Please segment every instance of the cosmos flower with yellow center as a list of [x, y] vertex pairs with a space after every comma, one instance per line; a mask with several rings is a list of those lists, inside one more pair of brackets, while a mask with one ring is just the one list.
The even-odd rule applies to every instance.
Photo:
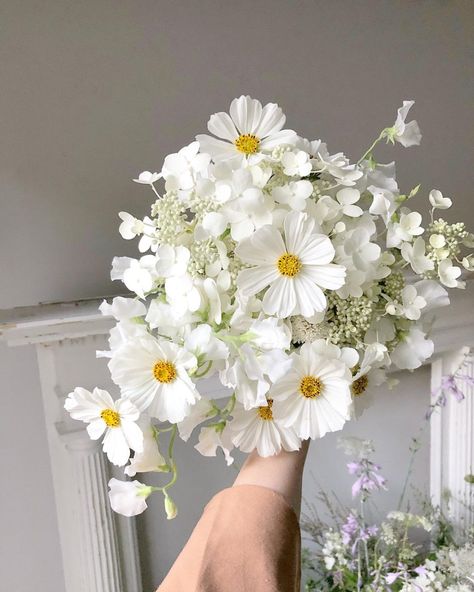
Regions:
[[242, 240], [235, 250], [236, 254], [246, 263], [252, 266], [244, 269], [238, 274], [237, 285], [245, 296], [252, 296], [265, 290], [263, 297], [263, 310], [267, 314], [283, 318], [296, 315], [309, 317], [326, 309], [326, 298], [322, 289], [336, 290], [344, 284], [345, 267], [331, 263], [336, 253], [330, 239], [317, 231], [314, 220], [299, 212], [292, 212], [286, 215], [283, 226], [283, 234], [275, 227], [268, 225], [262, 227], [246, 239]]
[[175, 344], [164, 339], [156, 339], [151, 336], [129, 342], [119, 349], [109, 363], [112, 377], [115, 383], [119, 385], [124, 396], [129, 398], [141, 411], [147, 409], [147, 414], [160, 420], [175, 423], [182, 421], [190, 412], [191, 408], [200, 397], [199, 393], [189, 375], [188, 371], [196, 366], [197, 362], [194, 355]]
[[286, 119], [281, 109], [277, 104], [271, 103], [264, 106], [257, 100], [244, 95], [233, 100], [230, 107], [230, 113], [220, 112], [212, 115], [208, 123], [208, 129], [215, 137], [204, 134], [196, 137], [200, 145], [201, 152], [209, 154], [215, 162], [234, 160], [238, 163], [256, 164], [266, 155], [270, 154], [275, 147], [283, 145], [293, 145], [297, 139], [295, 131], [282, 129]]
[[350, 386], [353, 379], [349, 367], [341, 358], [331, 357], [329, 349], [327, 355], [323, 355], [318, 343], [305, 343], [298, 351], [292, 354], [293, 362], [291, 370], [282, 378], [273, 385], [270, 391], [275, 403], [274, 416], [283, 428], [292, 428], [298, 437], [303, 439], [323, 437], [326, 433], [339, 430], [350, 417], [352, 400]]

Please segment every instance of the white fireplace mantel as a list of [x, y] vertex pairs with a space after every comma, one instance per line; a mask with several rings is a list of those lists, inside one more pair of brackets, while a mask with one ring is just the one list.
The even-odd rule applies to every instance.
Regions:
[[[107, 482], [113, 474], [97, 443], [90, 441], [81, 423], [72, 421], [63, 410], [64, 399], [73, 386], [94, 387], [96, 376], [91, 374], [92, 363], [103, 362], [106, 377], [106, 366], [103, 360], [95, 360], [95, 349], [106, 349], [106, 337], [114, 321], [98, 312], [102, 298], [75, 302], [47, 304], [0, 312], [0, 338], [11, 346], [32, 345], [36, 348], [52, 472], [66, 587], [66, 592], [142, 592], [139, 557], [134, 520], [112, 514], [107, 499]], [[474, 394], [472, 386], [462, 409], [449, 399], [446, 407], [436, 412], [431, 424], [431, 494], [435, 502], [441, 502], [446, 487], [461, 495], [469, 494], [469, 486], [463, 480], [465, 474], [474, 472]], [[474, 282], [470, 281], [467, 290], [455, 294], [449, 307], [440, 310], [432, 334], [435, 345], [435, 355], [431, 362], [432, 388], [438, 388], [442, 376], [450, 372], [462, 346], [474, 347]], [[453, 503], [449, 510], [456, 519], [472, 521], [473, 516], [466, 516], [462, 504]], [[215, 397], [224, 396], [225, 392], [212, 382], [206, 385], [206, 392]], [[72, 367], [79, 381], [71, 387], [68, 375]], [[474, 375], [472, 360], [467, 371]]]

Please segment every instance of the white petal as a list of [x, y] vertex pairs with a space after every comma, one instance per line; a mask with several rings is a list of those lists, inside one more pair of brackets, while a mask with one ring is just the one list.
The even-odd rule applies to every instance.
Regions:
[[220, 112], [212, 115], [209, 120], [208, 125], [208, 130], [213, 134], [219, 138], [233, 142], [238, 138], [239, 134], [231, 118], [228, 114], [224, 112]]
[[237, 285], [244, 295], [249, 296], [255, 295], [280, 277], [280, 275], [275, 265], [262, 265], [257, 267], [244, 269], [240, 271], [237, 280]]
[[111, 463], [118, 466], [122, 466], [126, 464], [130, 456], [130, 450], [125, 437], [121, 429], [119, 428], [109, 428], [103, 441], [103, 449]]
[[244, 95], [232, 101], [230, 108], [230, 115], [238, 130], [242, 134], [255, 134], [262, 115], [262, 104], [257, 100]]
[[276, 281], [275, 280], [265, 294], [263, 301], [263, 309], [267, 314], [274, 315], [280, 318], [286, 318], [292, 314], [297, 303], [293, 279], [281, 275]]

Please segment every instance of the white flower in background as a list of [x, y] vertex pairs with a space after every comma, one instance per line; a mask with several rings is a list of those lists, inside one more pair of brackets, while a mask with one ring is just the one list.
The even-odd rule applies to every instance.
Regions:
[[173, 424], [183, 420], [200, 396], [187, 371], [196, 367], [196, 357], [174, 343], [164, 340], [158, 340], [151, 336], [136, 341], [127, 343], [115, 353], [114, 357], [108, 362], [113, 381], [120, 387], [123, 396], [129, 399], [142, 411], [146, 409], [149, 415], [163, 421], [169, 421]]
[[307, 201], [313, 192], [313, 185], [308, 180], [300, 180], [282, 186], [278, 186], [273, 189], [271, 195], [275, 201], [281, 204], [287, 205], [294, 210], [300, 211], [304, 210], [308, 202]]
[[234, 458], [230, 455], [233, 448], [233, 444], [231, 440], [231, 434], [228, 427], [221, 425], [215, 426], [203, 427], [200, 431], [198, 444], [195, 445], [195, 449], [199, 451], [205, 457], [217, 456], [217, 449], [222, 448], [227, 465], [229, 466], [234, 462]]
[[350, 416], [351, 398], [350, 386], [352, 379], [350, 371], [344, 361], [334, 358], [329, 358], [313, 352], [320, 346], [314, 346], [310, 343], [305, 343], [298, 352], [292, 354], [293, 364], [291, 370], [282, 378], [274, 384], [268, 395], [277, 403], [274, 415], [283, 427], [292, 427], [300, 439], [310, 438], [314, 439], [322, 437], [328, 432], [336, 431], [341, 429]]
[[165, 186], [167, 191], [180, 191], [187, 192], [193, 190], [196, 180], [197, 173], [204, 173], [209, 165], [210, 161], [210, 155], [198, 152], [200, 148], [199, 143], [195, 141], [184, 147], [176, 153], [166, 156], [162, 170], [162, 175], [166, 182]]
[[291, 331], [286, 323], [273, 317], [254, 320], [247, 331], [252, 335], [252, 343], [257, 347], [264, 350], [280, 349], [285, 350], [289, 349], [291, 342]]
[[281, 162], [283, 169], [283, 173], [288, 176], [298, 176], [303, 177], [307, 176], [311, 173], [312, 167], [308, 153], [302, 150], [297, 150], [295, 151], [290, 151], [284, 152], [281, 158]]
[[411, 264], [410, 265], [415, 273], [421, 275], [428, 271], [434, 269], [434, 262], [426, 256], [425, 243], [422, 237], [417, 237], [413, 243], [403, 242], [401, 246], [401, 254], [404, 260]]
[[144, 512], [147, 507], [146, 498], [153, 492], [153, 488], [138, 481], [121, 481], [113, 477], [109, 482], [109, 498], [112, 509], [116, 512], [127, 517], [135, 516]]
[[130, 400], [123, 398], [114, 401], [107, 391], [96, 388], [91, 392], [78, 386], [73, 392], [69, 393], [64, 405], [65, 409], [69, 412], [72, 418], [88, 423], [87, 432], [92, 440], [98, 440], [105, 433], [103, 441], [103, 449], [112, 463], [118, 466], [124, 466], [130, 457], [130, 449], [140, 453], [143, 449], [143, 433], [136, 423], [140, 414], [138, 409]]
[[434, 209], [449, 209], [452, 205], [452, 200], [443, 196], [440, 190], [434, 189], [430, 191], [429, 198], [430, 203]]
[[441, 283], [447, 287], [454, 288], [464, 288], [466, 283], [458, 280], [462, 272], [461, 268], [457, 266], [452, 266], [452, 259], [445, 259], [439, 263], [438, 269], [438, 273]]
[[401, 293], [401, 302], [394, 301], [392, 300], [387, 303], [386, 308], [386, 312], [391, 315], [398, 316], [403, 316], [411, 320], [418, 320], [421, 315], [421, 311], [427, 304], [426, 300], [421, 296], [417, 294], [416, 288], [412, 285], [409, 285], [404, 287]]
[[173, 246], [165, 244], [158, 247], [156, 254], [156, 259], [155, 268], [156, 272], [160, 277], [167, 278], [175, 276], [183, 276], [186, 272], [190, 257], [190, 252], [185, 246]]
[[356, 189], [348, 187], [340, 190], [336, 193], [336, 201], [340, 204], [341, 208], [343, 214], [350, 217], [358, 217], [363, 214], [363, 210], [358, 206], [354, 205], [360, 198], [360, 192]]
[[268, 314], [283, 318], [298, 314], [308, 317], [319, 311], [325, 310], [326, 298], [321, 288], [336, 290], [344, 284], [345, 268], [331, 263], [334, 257], [335, 251], [328, 237], [314, 232], [315, 223], [304, 214], [297, 212], [291, 212], [284, 219], [284, 240], [279, 230], [273, 227], [265, 226], [243, 241], [236, 248], [236, 254], [245, 262], [255, 266], [241, 271], [237, 279], [237, 285], [245, 295], [250, 296], [258, 293], [268, 286], [263, 299], [263, 310]]
[[332, 155], [330, 155], [324, 143], [320, 143], [317, 148], [317, 152], [312, 160], [313, 168], [318, 171], [322, 172], [326, 172], [331, 175], [341, 184], [347, 186], [352, 186], [363, 176], [363, 172], [359, 170], [355, 165], [351, 165], [342, 152]]
[[390, 355], [392, 361], [398, 368], [412, 370], [418, 368], [427, 359], [433, 354], [434, 348], [433, 340], [427, 339], [424, 331], [417, 325], [411, 327], [408, 333], [403, 339], [395, 348]]
[[237, 403], [232, 415], [233, 419], [227, 427], [232, 433], [232, 443], [243, 452], [250, 452], [256, 448], [259, 456], [266, 457], [278, 454], [283, 449], [289, 451], [298, 450], [301, 444], [301, 440], [290, 427], [283, 428], [273, 416], [274, 400], [268, 399], [267, 404], [247, 411], [243, 406]]
[[130, 464], [126, 466], [124, 470], [125, 474], [131, 477], [135, 476], [137, 472], [162, 472], [166, 467], [166, 461], [159, 449], [155, 430], [151, 423], [148, 421], [148, 425], [142, 429], [143, 433], [143, 451], [135, 453], [134, 457], [130, 460]]
[[153, 173], [149, 171], [145, 171], [141, 173], [137, 179], [133, 179], [134, 182], [142, 184], [151, 185], [152, 185], [161, 178], [161, 174], [157, 173]]
[[396, 222], [388, 226], [387, 237], [387, 248], [397, 247], [404, 241], [411, 241], [413, 237], [421, 235], [423, 233], [424, 229], [420, 226], [422, 221], [422, 217], [420, 213], [415, 211], [411, 212], [402, 211], [399, 222]]
[[415, 119], [407, 123], [405, 122], [410, 108], [414, 105], [415, 101], [403, 101], [403, 105], [397, 110], [397, 118], [393, 126], [390, 130], [388, 137], [398, 142], [405, 147], [411, 147], [409, 146], [419, 145], [422, 137], [418, 124]]
[[130, 240], [143, 233], [145, 227], [143, 221], [136, 218], [127, 212], [122, 211], [118, 214], [122, 222], [119, 227], [119, 231], [122, 237], [126, 240]]
[[209, 153], [215, 162], [232, 159], [241, 164], [247, 161], [251, 164], [256, 163], [277, 146], [286, 144], [291, 145], [296, 142], [297, 137], [294, 131], [282, 129], [286, 119], [281, 109], [275, 103], [269, 103], [262, 108], [261, 102], [244, 95], [233, 100], [230, 107], [230, 115], [224, 112], [220, 112], [212, 115], [208, 123], [208, 130], [218, 138], [200, 134], [196, 138], [200, 144], [202, 151]]
[[450, 301], [447, 290], [442, 287], [437, 281], [431, 280], [421, 280], [413, 284], [419, 296], [423, 297], [427, 305], [423, 309], [423, 315], [424, 315], [431, 310], [441, 307], [449, 305]]

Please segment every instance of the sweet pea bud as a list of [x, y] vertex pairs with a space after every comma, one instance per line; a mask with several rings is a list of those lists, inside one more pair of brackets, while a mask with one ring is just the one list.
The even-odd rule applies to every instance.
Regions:
[[175, 503], [169, 495], [165, 492], [164, 493], [164, 504], [165, 510], [167, 517], [168, 520], [174, 519], [177, 515], [178, 511], [177, 507]]

